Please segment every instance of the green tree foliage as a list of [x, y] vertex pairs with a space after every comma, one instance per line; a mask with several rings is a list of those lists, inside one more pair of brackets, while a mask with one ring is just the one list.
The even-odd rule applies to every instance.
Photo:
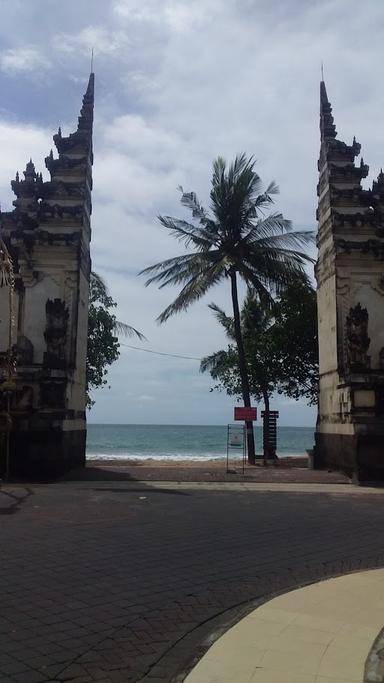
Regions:
[[[310, 405], [317, 402], [318, 382], [318, 356], [316, 295], [313, 289], [299, 282], [289, 285], [281, 294], [272, 309], [263, 310], [253, 292], [248, 292], [242, 311], [241, 320], [249, 381], [251, 393], [257, 402], [263, 399], [265, 412], [270, 412], [270, 396], [276, 392], [295, 399], [304, 397]], [[232, 342], [226, 350], [221, 350], [202, 359], [200, 368], [202, 372], [210, 372], [212, 378], [217, 382], [211, 390], [225, 390], [228, 395], [238, 398], [242, 395], [236, 346]], [[233, 319], [225, 314], [218, 306], [211, 304], [210, 308], [224, 328], [230, 340], [234, 340], [234, 328]], [[264, 435], [264, 459], [275, 456], [274, 449], [268, 444], [268, 430]]]
[[[271, 326], [272, 315], [270, 309], [262, 310], [258, 301], [253, 292], [249, 289], [241, 312], [241, 322], [250, 392], [256, 402], [264, 401], [265, 409], [269, 410], [269, 397], [273, 390], [273, 383], [269, 338], [267, 333]], [[224, 328], [228, 337], [231, 341], [226, 350], [220, 350], [202, 359], [200, 366], [201, 372], [210, 372], [211, 377], [218, 382], [211, 390], [227, 391], [226, 393], [239, 399], [242, 395], [241, 378], [239, 372], [237, 348], [235, 342], [234, 324], [233, 317], [227, 316], [223, 310], [214, 304], [210, 304], [210, 308], [214, 313], [217, 320]]]
[[279, 393], [294, 399], [304, 398], [311, 405], [316, 405], [318, 398], [319, 366], [318, 349], [318, 332], [316, 292], [310, 287], [306, 287], [298, 283], [294, 283], [283, 292], [277, 304], [270, 337], [271, 354], [275, 360], [274, 365], [275, 378], [273, 382]]
[[91, 407], [94, 403], [90, 396], [90, 391], [107, 383], [106, 377], [109, 366], [120, 356], [118, 334], [123, 334], [127, 336], [136, 336], [142, 340], [146, 338], [134, 328], [117, 320], [112, 311], [117, 305], [112, 298], [102, 277], [96, 273], [92, 272], [90, 278], [89, 314], [88, 321], [88, 339], [86, 369], [87, 407]]
[[[312, 288], [298, 282], [287, 286], [275, 303], [273, 309], [263, 310], [253, 292], [248, 292], [241, 314], [241, 321], [251, 394], [257, 402], [263, 400], [265, 409], [269, 410], [270, 396], [276, 392], [294, 399], [305, 398], [309, 404], [317, 403], [318, 383], [318, 351], [316, 294]], [[242, 396], [236, 347], [232, 342], [227, 349], [218, 351], [202, 359], [200, 368], [202, 372], [209, 372], [217, 383], [212, 389], [224, 390], [230, 395], [238, 398]], [[229, 317], [216, 304], [211, 304], [210, 308], [224, 328], [230, 340], [234, 341], [234, 331], [233, 318]]]
[[[239, 278], [255, 291], [264, 307], [273, 305], [273, 291], [279, 291], [294, 278], [306, 279], [304, 264], [310, 259], [302, 250], [303, 246], [313, 241], [313, 234], [309, 232], [291, 232], [291, 224], [279, 213], [268, 213], [278, 189], [274, 182], [263, 192], [260, 178], [256, 172], [254, 160], [240, 154], [228, 168], [226, 162], [220, 157], [214, 161], [210, 195], [211, 205], [210, 214], [203, 208], [194, 192], [182, 192], [181, 203], [192, 215], [192, 222], [168, 216], [159, 216], [160, 223], [191, 251], [148, 267], [142, 273], [150, 276], [145, 285], [156, 283], [161, 288], [170, 285], [181, 287], [177, 298], [159, 315], [158, 322], [165, 322], [170, 316], [184, 310], [207, 293], [210, 288], [224, 279], [230, 282], [235, 334], [242, 397], [245, 407], [251, 406], [250, 388], [240, 320], [238, 285]], [[252, 423], [248, 422], [247, 427], [248, 459], [254, 463], [255, 453]]]

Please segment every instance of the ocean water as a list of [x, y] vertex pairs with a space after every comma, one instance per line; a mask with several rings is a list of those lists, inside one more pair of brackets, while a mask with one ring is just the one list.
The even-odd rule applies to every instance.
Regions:
[[[96, 458], [137, 459], [143, 460], [153, 458], [162, 460], [173, 459], [183, 459], [198, 460], [217, 459], [226, 456], [227, 432], [227, 426], [167, 425], [134, 425], [88, 424], [87, 443], [87, 458], [92, 459]], [[279, 456], [300, 455], [305, 455], [306, 449], [313, 448], [314, 436], [314, 428], [290, 427], [279, 427], [278, 432], [278, 443], [277, 452]], [[262, 427], [254, 427], [257, 453], [262, 454]], [[232, 458], [241, 458], [241, 452], [231, 449], [230, 454]]]

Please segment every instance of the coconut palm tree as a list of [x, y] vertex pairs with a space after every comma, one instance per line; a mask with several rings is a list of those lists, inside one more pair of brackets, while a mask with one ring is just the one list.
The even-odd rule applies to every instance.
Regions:
[[[193, 251], [158, 263], [144, 269], [141, 274], [149, 275], [145, 285], [156, 283], [162, 288], [168, 285], [182, 285], [181, 290], [174, 301], [159, 315], [158, 320], [161, 324], [171, 316], [187, 308], [202, 297], [214, 285], [223, 280], [230, 282], [236, 340], [244, 406], [250, 407], [250, 391], [241, 329], [238, 290], [238, 278], [242, 279], [249, 287], [254, 289], [264, 308], [273, 305], [273, 294], [295, 278], [307, 279], [304, 268], [305, 263], [311, 260], [301, 247], [313, 242], [313, 232], [291, 232], [291, 223], [280, 213], [266, 214], [279, 188], [273, 181], [263, 193], [260, 177], [255, 170], [255, 161], [242, 154], [228, 167], [224, 159], [220, 157], [214, 161], [210, 195], [211, 207], [210, 215], [201, 205], [194, 192], [182, 192], [181, 204], [192, 212], [192, 222], [166, 216], [159, 216], [160, 223], [187, 247], [192, 247]], [[252, 422], [247, 422], [248, 461], [254, 463], [255, 452]]]

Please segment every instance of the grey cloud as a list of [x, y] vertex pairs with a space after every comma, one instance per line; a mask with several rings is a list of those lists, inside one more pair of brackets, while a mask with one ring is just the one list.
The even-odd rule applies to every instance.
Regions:
[[1, 54], [0, 59], [0, 67], [3, 72], [10, 74], [16, 74], [25, 73], [29, 75], [36, 73], [36, 71], [45, 70], [51, 68], [51, 63], [36, 47], [30, 46], [10, 49]]
[[[13, 3], [3, 12], [1, 32], [6, 50], [15, 51], [33, 44], [42, 58], [54, 64], [43, 92], [34, 83], [0, 75], [5, 109], [27, 94], [32, 106], [15, 109], [15, 115], [30, 125], [20, 128], [20, 140], [11, 134], [0, 163], [0, 188], [10, 203], [9, 179], [31, 151], [43, 158], [52, 146], [46, 120], [70, 125], [77, 115], [92, 41], [94, 45], [97, 82], [93, 216], [93, 267], [104, 274], [118, 303], [118, 316], [142, 330], [149, 339], [149, 348], [201, 356], [227, 343], [206, 306], [212, 299], [229, 309], [228, 293], [225, 283], [187, 313], [160, 327], [153, 320], [175, 295], [175, 291], [148, 289], [132, 274], [151, 262], [179, 253], [181, 247], [157, 224], [157, 213], [181, 215], [177, 185], [196, 190], [204, 204], [209, 205], [209, 185], [212, 159], [220, 153], [230, 159], [240, 150], [257, 157], [257, 169], [265, 183], [274, 178], [282, 188], [276, 206], [292, 219], [296, 228], [315, 227], [318, 136], [318, 84], [322, 59], [340, 138], [350, 141], [355, 133], [374, 175], [384, 162], [382, 119], [384, 93], [378, 84], [377, 70], [384, 60], [382, 38], [384, 7], [381, 0], [371, 0], [369, 10], [355, 0], [293, 1], [241, 0], [197, 0], [193, 4], [174, 0], [83, 0], [57, 4], [47, 0], [37, 0], [32, 4], [21, 3], [26, 9], [20, 21], [20, 3]], [[199, 375], [196, 365], [124, 350], [118, 365], [110, 371], [111, 392], [98, 392], [92, 419], [122, 418], [133, 421], [139, 417], [131, 400], [128, 417], [119, 412], [122, 392], [163, 398], [159, 405], [152, 401], [153, 421], [167, 420], [167, 414], [180, 421], [226, 421], [231, 416], [231, 399], [209, 394], [210, 380]], [[309, 421], [315, 419], [313, 410], [287, 405], [282, 412], [286, 420]], [[0, 142], [7, 137], [9, 119], [0, 121]], [[39, 16], [45, 16], [44, 26], [39, 24]]]

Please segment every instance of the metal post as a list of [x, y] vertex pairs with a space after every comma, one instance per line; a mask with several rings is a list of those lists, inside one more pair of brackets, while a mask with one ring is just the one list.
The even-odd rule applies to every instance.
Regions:
[[229, 468], [229, 441], [230, 427], [231, 426], [227, 425], [227, 450], [226, 467], [226, 471], [228, 474]]
[[6, 458], [5, 477], [5, 481], [8, 482], [10, 473], [10, 396], [8, 392], [7, 397], [7, 404], [6, 427]]
[[245, 425], [244, 424], [243, 431], [243, 450], [242, 467], [242, 471], [243, 477], [245, 473], [246, 453], [246, 442], [247, 442], [245, 429]]

